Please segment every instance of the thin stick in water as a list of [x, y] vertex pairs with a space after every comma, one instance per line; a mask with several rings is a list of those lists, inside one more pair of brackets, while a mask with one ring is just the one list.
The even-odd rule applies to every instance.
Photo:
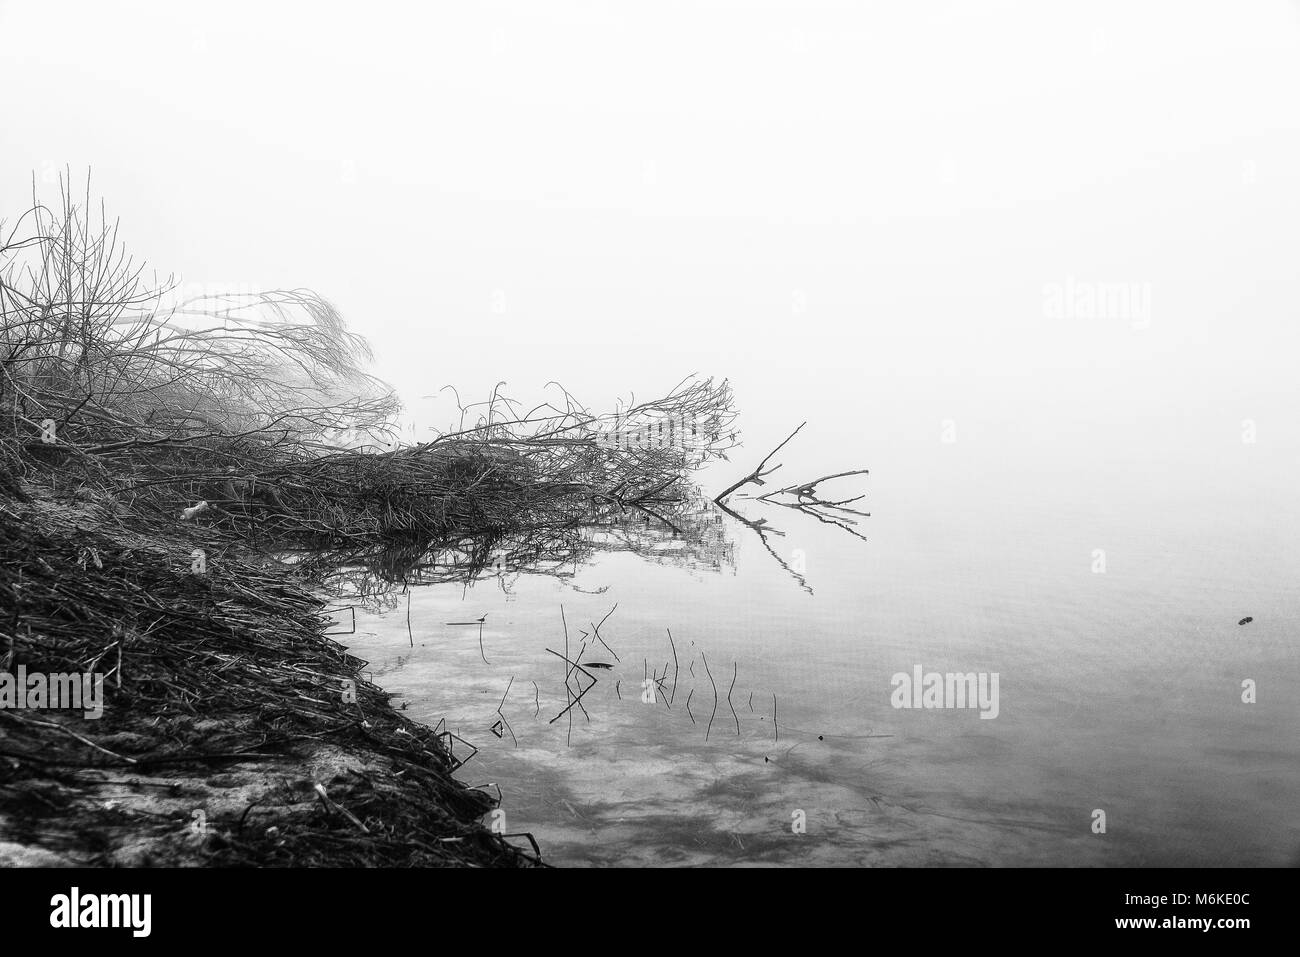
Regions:
[[514, 676], [512, 675], [496, 712], [506, 728], [510, 732], [513, 744], [517, 747], [518, 743], [511, 726], [508, 720], [505, 716], [502, 710], [511, 688], [513, 684]]
[[732, 691], [736, 682], [738, 670], [738, 664], [733, 661], [733, 680], [729, 688], [727, 698], [728, 703], [733, 715], [736, 725], [737, 736], [741, 735], [738, 718], [731, 700]]
[[570, 746], [571, 742], [572, 718], [572, 691], [569, 684], [571, 669], [569, 662], [569, 639], [563, 605], [561, 605], [562, 623], [564, 629], [565, 643], [565, 671], [564, 682], [566, 693], [566, 711], [569, 715], [568, 724], [568, 730], [566, 736], [566, 746]]
[[706, 729], [706, 741], [708, 740], [713, 720], [716, 714], [718, 700], [718, 696], [716, 684], [712, 678], [711, 671], [707, 663], [707, 657], [702, 650], [701, 655], [703, 661], [714, 692], [714, 704], [713, 711], [710, 717], [708, 725]]
[[670, 696], [670, 700], [674, 700], [678, 674], [679, 670], [678, 659], [673, 639], [671, 633], [670, 627], [667, 631], [673, 652], [674, 672], [674, 680], [672, 690]]
[[616, 661], [621, 661], [616, 652], [607, 644], [599, 633], [599, 629], [614, 612], [618, 608], [617, 602], [606, 614], [599, 623], [592, 623], [595, 636], [608, 651], [615, 657]]

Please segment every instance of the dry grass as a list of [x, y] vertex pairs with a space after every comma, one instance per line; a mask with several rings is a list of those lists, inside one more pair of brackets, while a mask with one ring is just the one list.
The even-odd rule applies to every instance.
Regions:
[[[74, 862], [265, 864], [528, 864], [533, 858], [477, 823], [493, 800], [453, 779], [454, 762], [434, 732], [402, 720], [358, 673], [363, 665], [325, 637], [321, 589], [366, 596], [403, 583], [473, 577], [493, 563], [519, 568], [568, 565], [593, 548], [593, 534], [640, 515], [675, 538], [695, 496], [690, 472], [735, 444], [730, 388], [709, 380], [686, 380], [662, 398], [599, 416], [570, 397], [526, 411], [496, 390], [486, 402], [464, 407], [460, 428], [423, 445], [386, 452], [343, 446], [349, 437], [390, 435], [398, 400], [363, 368], [369, 354], [328, 303], [303, 289], [170, 301], [170, 282], [150, 283], [119, 242], [117, 225], [64, 188], [53, 211], [40, 203], [0, 229], [0, 649], [8, 669], [110, 675], [105, 714], [98, 722], [65, 713], [0, 710], [0, 838]], [[356, 682], [356, 703], [342, 701], [343, 681]], [[189, 827], [196, 809], [211, 823], [204, 832]], [[191, 570], [196, 548], [205, 554], [205, 571]]]

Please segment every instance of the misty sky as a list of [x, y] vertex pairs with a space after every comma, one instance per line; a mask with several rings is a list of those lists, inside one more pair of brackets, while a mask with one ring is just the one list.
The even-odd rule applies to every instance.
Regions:
[[[465, 396], [485, 396], [499, 379], [526, 397], [557, 378], [594, 406], [633, 391], [644, 398], [694, 371], [733, 378], [747, 431], [760, 445], [806, 418], [863, 435], [913, 429], [934, 442], [943, 416], [972, 424], [963, 435], [1050, 413], [1063, 425], [1154, 415], [1173, 430], [1184, 413], [1233, 439], [1244, 416], [1294, 441], [1300, 247], [1300, 8], [1290, 3], [760, 3], [218, 4], [0, 2], [0, 217], [25, 209], [33, 173], [48, 199], [56, 170], [89, 168], [133, 252], [188, 281], [313, 288], [332, 301], [378, 351], [378, 373], [399, 387], [421, 425], [446, 420], [419, 397], [453, 382]], [[1140, 315], [1052, 314], [1044, 287], [1117, 283], [1147, 298]]]

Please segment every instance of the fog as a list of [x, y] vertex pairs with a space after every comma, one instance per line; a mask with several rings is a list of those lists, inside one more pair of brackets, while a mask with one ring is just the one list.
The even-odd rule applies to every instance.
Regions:
[[808, 464], [855, 464], [883, 443], [902, 441], [937, 452], [944, 420], [955, 422], [959, 441], [1028, 434], [1077, 446], [1124, 433], [1136, 448], [1177, 435], [1239, 449], [1243, 420], [1255, 421], [1261, 445], [1299, 449], [1291, 396], [1297, 333], [1300, 187], [1300, 14], [1294, 4], [835, 4], [642, 4], [343, 5], [0, 3], [5, 122], [0, 129], [0, 216], [24, 209], [33, 176], [47, 198], [65, 165], [80, 179], [87, 168], [135, 254], [188, 282], [317, 289], [377, 348], [376, 372], [400, 388], [418, 436], [451, 420], [450, 410], [422, 397], [454, 383], [468, 402], [505, 380], [510, 392], [531, 397], [554, 378], [594, 407], [666, 389], [690, 371], [731, 377], [754, 453], [808, 418]]

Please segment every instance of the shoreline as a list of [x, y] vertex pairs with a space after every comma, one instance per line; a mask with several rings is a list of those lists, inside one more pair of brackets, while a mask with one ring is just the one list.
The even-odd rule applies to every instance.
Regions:
[[[202, 527], [178, 525], [174, 533], [142, 528], [130, 511], [104, 499], [91, 503], [63, 501], [25, 489], [22, 498], [0, 498], [0, 585], [4, 672], [70, 672], [77, 662], [94, 661], [103, 677], [103, 715], [97, 720], [73, 711], [0, 709], [0, 866], [530, 866], [541, 862], [481, 824], [496, 800], [453, 779], [455, 763], [436, 731], [399, 715], [386, 693], [361, 676], [366, 664], [327, 636], [323, 601], [285, 572], [223, 543], [201, 574], [193, 572], [188, 555], [205, 541]], [[116, 637], [102, 625], [116, 617], [122, 626]]]

